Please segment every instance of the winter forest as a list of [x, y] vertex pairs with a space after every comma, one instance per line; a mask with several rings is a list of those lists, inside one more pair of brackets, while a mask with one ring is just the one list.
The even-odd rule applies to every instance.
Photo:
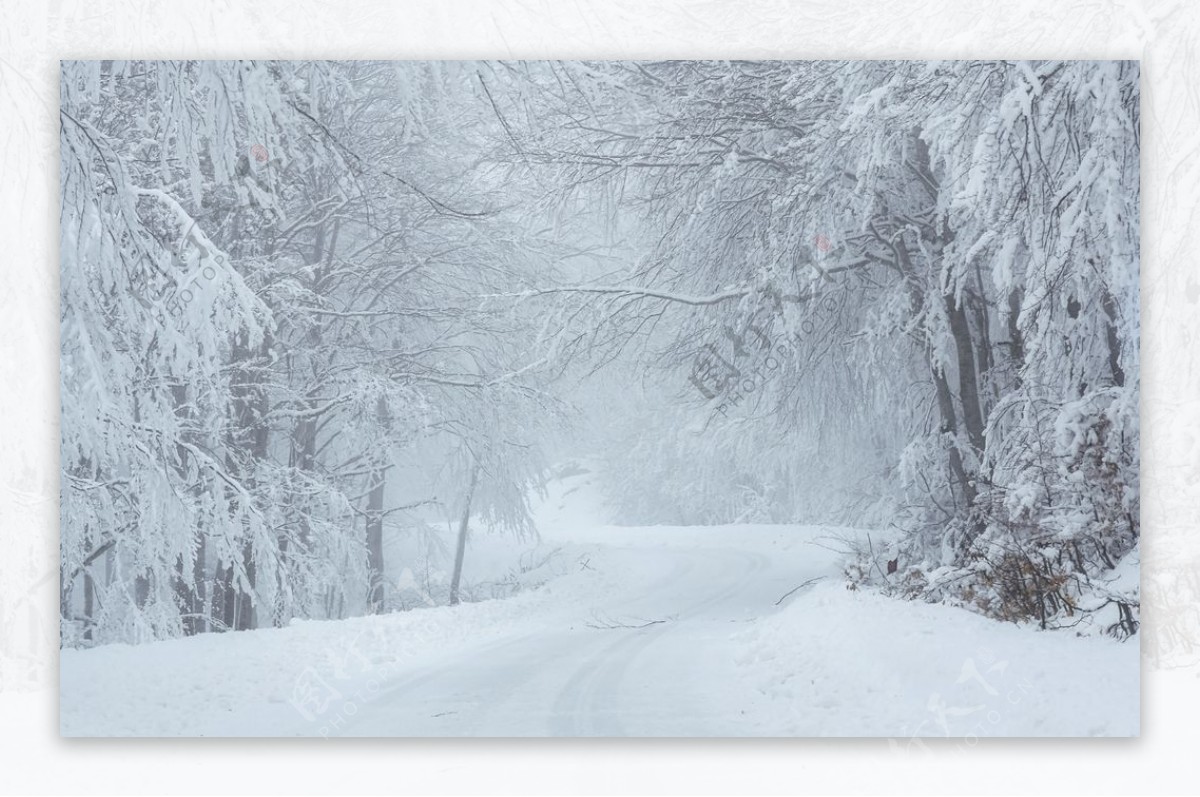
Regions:
[[[457, 645], [500, 632], [510, 610], [545, 627], [572, 603], [580, 615], [523, 660], [514, 643], [479, 667], [478, 690], [539, 660], [564, 662], [588, 645], [621, 645], [564, 680], [537, 734], [679, 733], [585, 710], [586, 700], [616, 701], [630, 667], [666, 667], [673, 652], [732, 636], [730, 664], [758, 672], [757, 701], [806, 700], [790, 667], [827, 667], [862, 644], [873, 614], [897, 629], [915, 617], [946, 638], [950, 685], [965, 665], [952, 628], [1082, 664], [1112, 656], [1136, 718], [1139, 530], [1139, 68], [1136, 62], [1072, 61], [253, 62], [63, 61], [61, 76], [61, 636], [64, 649], [64, 711], [69, 711], [71, 667], [93, 668], [111, 642], [202, 657], [256, 640], [328, 626], [370, 630], [376, 648], [357, 655], [380, 672], [386, 645], [414, 646], [470, 619]], [[303, 671], [280, 688], [317, 732], [343, 682]], [[819, 726], [759, 724], [746, 733], [942, 733], [907, 716], [874, 728], [843, 726], [832, 708]], [[897, 630], [893, 669], [922, 654]], [[995, 733], [1031, 733], [1023, 718], [1007, 714]], [[612, 677], [575, 689], [602, 661]], [[982, 656], [971, 652], [972, 671], [997, 679]], [[352, 732], [405, 733], [379, 721]], [[1094, 689], [1125, 690], [1116, 674]], [[644, 588], [637, 608], [615, 606]]]

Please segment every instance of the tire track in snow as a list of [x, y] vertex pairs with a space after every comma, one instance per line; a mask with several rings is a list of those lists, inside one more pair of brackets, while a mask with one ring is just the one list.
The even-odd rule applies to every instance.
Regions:
[[[648, 578], [637, 592], [611, 595], [596, 609], [595, 616], [656, 618], [674, 615], [670, 621], [640, 629], [616, 629], [584, 633], [558, 628], [506, 637], [456, 651], [439, 661], [394, 677], [354, 717], [350, 717], [334, 735], [449, 736], [623, 736], [640, 730], [627, 727], [621, 712], [632, 703], [627, 685], [631, 672], [656, 643], [681, 646], [669, 652], [687, 662], [705, 656], [708, 648], [685, 651], [698, 643], [688, 632], [703, 630], [703, 623], [722, 620], [705, 614], [731, 602], [754, 585], [772, 562], [766, 555], [734, 549], [714, 548], [686, 549], [666, 546], [620, 550], [635, 553], [635, 561], [614, 560], [614, 566], [651, 566]], [[638, 712], [650, 716], [662, 716], [685, 711], [696, 702], [674, 703], [656, 687], [662, 705], [639, 704]]]
[[766, 570], [771, 561], [764, 555], [732, 549], [699, 549], [679, 552], [694, 558], [685, 571], [690, 574], [694, 569], [696, 555], [702, 553], [704, 558], [720, 557], [716, 573], [723, 575], [728, 572], [730, 559], [740, 559], [746, 566], [739, 572], [725, 576], [729, 579], [724, 589], [678, 612], [679, 618], [666, 623], [632, 631], [604, 649], [585, 663], [568, 682], [556, 699], [550, 736], [624, 736], [628, 734], [621, 720], [621, 684], [640, 655], [652, 645], [680, 631], [682, 626], [695, 621], [702, 612], [731, 600], [750, 586], [752, 577]]

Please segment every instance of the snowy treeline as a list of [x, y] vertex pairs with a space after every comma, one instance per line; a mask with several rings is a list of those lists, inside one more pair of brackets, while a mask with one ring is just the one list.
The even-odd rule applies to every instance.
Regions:
[[62, 601], [64, 645], [136, 640], [389, 610], [383, 540], [439, 518], [465, 533], [471, 523], [532, 534], [527, 500], [554, 456], [589, 456], [601, 466], [615, 518], [638, 523], [839, 522], [899, 530], [898, 544], [860, 552], [848, 576], [904, 596], [958, 602], [995, 617], [1067, 626], [1083, 620], [1122, 636], [1136, 630], [1138, 507], [1138, 66], [1128, 62], [986, 62], [254, 63], [65, 62], [62, 81]]

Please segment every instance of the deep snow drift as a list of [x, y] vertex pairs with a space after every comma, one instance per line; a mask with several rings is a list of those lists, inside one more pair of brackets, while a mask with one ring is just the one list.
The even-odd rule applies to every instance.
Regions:
[[1138, 645], [1005, 625], [947, 606], [903, 602], [847, 588], [839, 576], [838, 538], [854, 535], [852, 530], [794, 526], [616, 527], [602, 525], [586, 474], [554, 484], [538, 518], [543, 538], [539, 546], [480, 535], [471, 543], [465, 577], [482, 596], [496, 583], [511, 597], [339, 621], [300, 622], [284, 628], [61, 652], [61, 729], [65, 735], [493, 736], [522, 735], [682, 736], [805, 735], [889, 736], [904, 748], [924, 744], [919, 737], [951, 737], [972, 745], [979, 736], [1137, 735], [1139, 727]]

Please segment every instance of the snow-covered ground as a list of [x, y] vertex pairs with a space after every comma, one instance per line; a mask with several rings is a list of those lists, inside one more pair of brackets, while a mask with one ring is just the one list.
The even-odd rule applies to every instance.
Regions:
[[555, 484], [538, 514], [543, 540], [537, 547], [480, 535], [468, 551], [466, 577], [483, 596], [500, 580], [511, 597], [340, 621], [294, 623], [291, 627], [88, 650], [63, 650], [61, 657], [61, 728], [64, 735], [351, 736], [623, 736], [888, 736], [904, 747], [924, 745], [919, 737], [952, 737], [967, 745], [984, 736], [1131, 736], [1139, 732], [1139, 653], [1137, 645], [1004, 625], [952, 607], [903, 602], [847, 588], [839, 576], [838, 538], [854, 535], [853, 530], [794, 526], [606, 527], [585, 473]]

